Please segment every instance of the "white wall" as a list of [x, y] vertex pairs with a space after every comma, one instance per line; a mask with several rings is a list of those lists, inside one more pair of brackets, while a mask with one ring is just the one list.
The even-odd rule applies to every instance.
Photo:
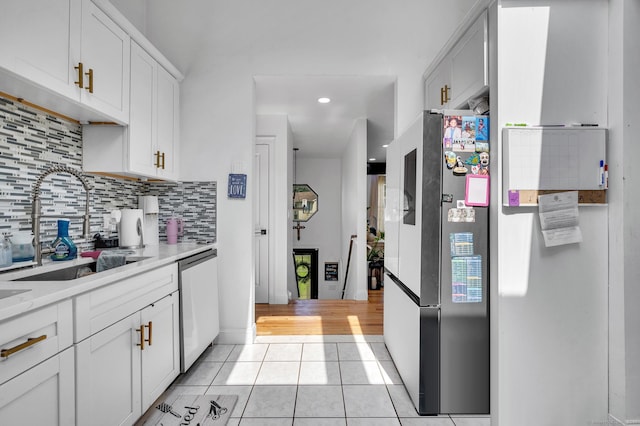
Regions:
[[[188, 6], [172, 0], [147, 0], [147, 37], [186, 75], [181, 87], [181, 180], [216, 180], [220, 188], [226, 188], [228, 175], [234, 164], [248, 173], [248, 182], [252, 182], [252, 166], [255, 136], [253, 75], [397, 75], [396, 125], [402, 129], [423, 108], [422, 72], [452, 31], [475, 1], [461, 0], [447, 2], [450, 20], [443, 20], [431, 13], [432, 3], [414, 0], [405, 7], [390, 4], [385, 0], [362, 0], [319, 2], [302, 2], [286, 0], [193, 1]], [[253, 333], [253, 277], [246, 265], [253, 252], [252, 188], [247, 187], [247, 200], [229, 200], [222, 192], [218, 198], [218, 231], [220, 295], [223, 301], [221, 313], [221, 334], [230, 342], [240, 343], [251, 340]], [[425, 42], [419, 54], [408, 54], [389, 39], [398, 34], [403, 35], [408, 43]], [[375, 16], [384, 18], [384, 25], [367, 17], [371, 10], [385, 10]], [[235, 25], [232, 34], [227, 29], [229, 20]], [[366, 164], [363, 164], [362, 179], [366, 178]]]
[[640, 208], [638, 193], [637, 157], [640, 153], [640, 148], [636, 142], [637, 129], [640, 124], [640, 88], [637, 82], [637, 71], [640, 64], [640, 6], [637, 1], [627, 0], [610, 1], [609, 26], [609, 121], [610, 125], [609, 166], [609, 250], [610, 267], [609, 272], [609, 323], [610, 327], [609, 346], [609, 409], [613, 418], [630, 423], [640, 423], [640, 311], [637, 307], [637, 302], [640, 298], [640, 287], [637, 283], [637, 278], [640, 274], [640, 244], [636, 237], [638, 230], [637, 212]]
[[109, 0], [141, 33], [146, 34], [146, 21], [147, 13], [146, 15], [147, 6], [146, 2], [138, 0]]
[[[300, 241], [297, 240], [297, 235], [294, 231], [293, 248], [318, 248], [318, 299], [337, 299], [341, 297], [345, 264], [341, 264], [342, 246], [349, 243], [342, 240], [341, 227], [342, 216], [341, 195], [342, 186], [341, 181], [342, 170], [341, 159], [297, 158], [297, 175], [296, 184], [308, 184], [318, 195], [318, 211], [309, 221], [300, 223], [306, 228], [300, 231]], [[325, 262], [339, 262], [339, 281], [324, 281], [324, 266]], [[295, 223], [290, 222], [292, 227]]]
[[269, 303], [278, 304], [284, 304], [288, 303], [287, 285], [289, 273], [293, 268], [291, 235], [289, 231], [292, 191], [292, 166], [291, 157], [293, 142], [287, 117], [286, 115], [259, 115], [256, 122], [256, 136], [275, 136], [275, 143], [274, 164], [270, 164], [274, 179], [269, 203], [273, 205], [272, 211], [274, 216], [270, 219], [273, 224], [273, 228], [268, 230], [273, 248], [270, 259], [270, 266], [273, 278], [269, 286]]
[[[492, 237], [498, 244], [491, 264], [498, 286], [492, 289], [492, 339], [498, 343], [493, 345], [492, 398], [492, 425], [574, 425], [607, 422], [607, 354], [608, 210], [606, 206], [582, 207], [579, 211], [584, 241], [578, 244], [545, 249], [541, 235], [536, 208], [496, 207]], [[500, 127], [508, 121], [550, 124], [575, 122], [607, 124], [607, 1], [514, 1], [501, 1], [498, 19], [498, 85], [492, 88], [492, 97], [498, 96], [497, 109], [492, 108], [492, 176], [498, 184], [496, 206], [502, 206], [501, 174], [498, 160], [501, 156]]]
[[346, 283], [345, 299], [368, 300], [367, 266], [366, 259], [366, 207], [367, 203], [366, 184], [366, 146], [367, 136], [366, 119], [358, 119], [355, 123], [350, 139], [342, 158], [342, 188], [341, 192], [342, 202], [342, 259], [346, 269], [349, 252], [349, 243], [351, 235], [356, 235], [353, 245], [348, 275]]

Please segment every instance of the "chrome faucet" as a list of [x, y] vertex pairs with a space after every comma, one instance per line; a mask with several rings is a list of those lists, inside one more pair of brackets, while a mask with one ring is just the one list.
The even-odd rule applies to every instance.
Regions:
[[37, 179], [32, 192], [32, 227], [34, 238], [34, 259], [37, 265], [42, 265], [42, 249], [40, 239], [40, 218], [62, 218], [63, 216], [59, 215], [42, 215], [41, 211], [40, 188], [44, 180], [48, 175], [56, 173], [68, 173], [77, 178], [82, 184], [85, 190], [86, 196], [85, 211], [85, 215], [69, 216], [64, 216], [66, 218], [83, 218], [83, 237], [88, 240], [90, 237], [90, 218], [89, 213], [90, 191], [92, 188], [90, 184], [80, 171], [63, 165], [58, 165], [45, 170]]

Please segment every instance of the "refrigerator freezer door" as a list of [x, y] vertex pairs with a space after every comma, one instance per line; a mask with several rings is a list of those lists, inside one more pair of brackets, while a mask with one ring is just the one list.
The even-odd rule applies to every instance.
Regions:
[[[441, 231], [440, 305], [441, 309], [440, 328], [440, 340], [441, 356], [440, 371], [441, 413], [472, 414], [489, 413], [489, 363], [488, 282], [488, 244], [489, 232], [488, 207], [470, 207], [464, 205], [466, 178], [464, 174], [457, 175], [444, 166], [442, 174], [442, 193], [451, 195], [452, 203], [443, 203], [440, 217]], [[464, 162], [474, 152], [454, 152]], [[459, 214], [462, 209], [465, 214]]]

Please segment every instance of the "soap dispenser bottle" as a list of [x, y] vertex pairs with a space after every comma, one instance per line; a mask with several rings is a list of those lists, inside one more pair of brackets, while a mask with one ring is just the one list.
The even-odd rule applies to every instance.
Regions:
[[51, 257], [52, 260], [57, 261], [71, 260], [77, 258], [77, 247], [71, 240], [68, 233], [69, 225], [69, 219], [60, 219], [58, 222], [58, 232], [57, 237], [52, 244], [54, 251]]

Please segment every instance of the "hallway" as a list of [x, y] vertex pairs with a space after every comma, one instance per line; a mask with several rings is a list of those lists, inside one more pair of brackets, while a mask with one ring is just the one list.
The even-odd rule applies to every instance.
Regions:
[[313, 299], [301, 300], [294, 300], [286, 305], [255, 304], [255, 311], [257, 336], [282, 335], [383, 335], [383, 290], [368, 290], [369, 301], [339, 300], [328, 299], [324, 300]]

